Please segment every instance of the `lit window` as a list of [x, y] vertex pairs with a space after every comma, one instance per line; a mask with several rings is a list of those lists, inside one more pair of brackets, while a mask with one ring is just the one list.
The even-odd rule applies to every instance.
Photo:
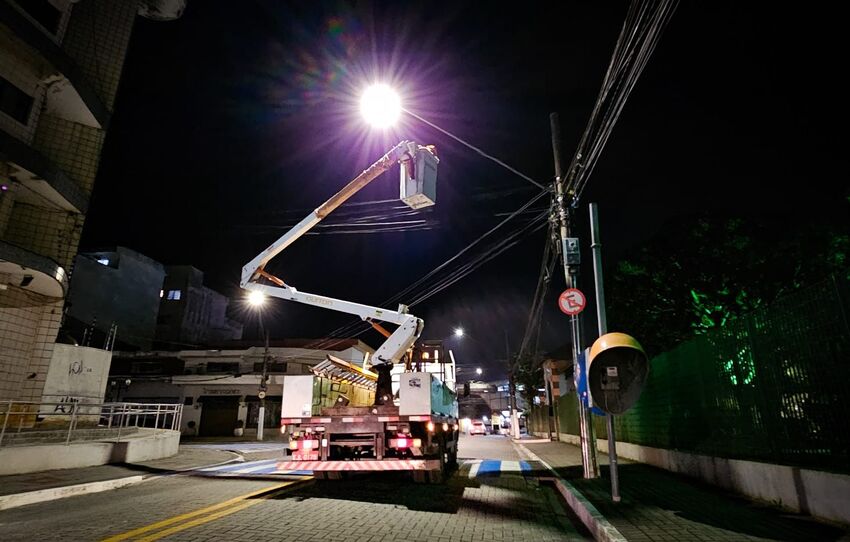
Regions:
[[181, 298], [181, 290], [169, 290], [167, 295], [167, 299], [170, 300], [180, 300]]
[[101, 259], [97, 259], [97, 262], [105, 266], [109, 266], [109, 262], [110, 263], [108, 259], [103, 258]]
[[160, 290], [159, 297], [162, 298], [164, 297], [164, 290]]

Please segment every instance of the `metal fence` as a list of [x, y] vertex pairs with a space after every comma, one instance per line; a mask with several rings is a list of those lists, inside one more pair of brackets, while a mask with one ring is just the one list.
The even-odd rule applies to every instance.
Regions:
[[[845, 471], [850, 471], [850, 318], [850, 283], [842, 279], [831, 279], [786, 296], [769, 307], [732, 321], [723, 327], [696, 338], [654, 358], [646, 388], [635, 407], [615, 420], [618, 441], [716, 456]], [[560, 399], [558, 407], [561, 432], [579, 434], [574, 395]], [[593, 417], [597, 436], [606, 438], [604, 418]]]
[[175, 431], [180, 429], [183, 404], [141, 403], [98, 403], [32, 402], [11, 400], [0, 403], [0, 446], [66, 443], [87, 440], [121, 440], [138, 433], [140, 428]]

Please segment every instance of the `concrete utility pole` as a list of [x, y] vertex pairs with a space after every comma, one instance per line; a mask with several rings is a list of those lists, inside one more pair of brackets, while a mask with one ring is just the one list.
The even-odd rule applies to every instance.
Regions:
[[514, 373], [514, 369], [515, 365], [511, 362], [509, 342], [508, 337], [507, 330], [504, 330], [505, 336], [506, 353], [509, 370], [508, 376], [509, 376], [508, 388], [511, 417], [511, 433], [513, 438], [518, 439], [520, 438], [519, 426], [519, 420], [516, 402], [516, 389]]
[[[560, 133], [559, 118], [557, 113], [550, 113], [550, 122], [555, 170], [556, 201], [558, 210], [559, 230], [564, 269], [567, 288], [577, 288], [578, 281], [577, 277], [579, 268], [578, 249], [578, 240], [569, 236], [569, 219], [566, 207], [565, 183], [560, 152]], [[579, 411], [580, 437], [584, 478], [598, 478], [598, 471], [596, 452], [596, 441], [589, 410], [579, 396], [578, 407]], [[579, 358], [582, 354], [581, 329], [579, 315], [570, 316], [572, 344], [573, 368], [579, 367]]]

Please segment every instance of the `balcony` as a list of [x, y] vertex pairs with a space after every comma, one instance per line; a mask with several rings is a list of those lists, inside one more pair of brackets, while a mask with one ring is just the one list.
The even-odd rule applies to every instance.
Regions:
[[104, 128], [109, 124], [110, 113], [72, 58], [42, 30], [28, 19], [14, 6], [5, 0], [0, 0], [0, 39], [13, 48], [22, 57], [32, 57], [35, 53], [46, 61], [56, 73], [49, 77], [50, 90], [47, 94], [46, 110], [52, 114], [64, 119], [97, 128]]
[[0, 241], [0, 289], [6, 289], [9, 285], [50, 298], [62, 298], [68, 290], [68, 277], [66, 271], [54, 261], [48, 258], [2, 241]]
[[15, 200], [41, 207], [50, 207], [83, 214], [87, 212], [89, 197], [83, 190], [60, 169], [48, 159], [24, 143], [0, 129], [0, 160], [8, 163], [12, 169], [10, 177], [22, 184], [24, 190], [16, 190]]

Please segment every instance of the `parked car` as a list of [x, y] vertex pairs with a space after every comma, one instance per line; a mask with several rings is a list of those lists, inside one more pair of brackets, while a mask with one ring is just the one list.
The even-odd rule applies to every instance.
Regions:
[[470, 435], [474, 435], [478, 434], [485, 435], [487, 434], [487, 426], [481, 421], [472, 421], [469, 432]]

